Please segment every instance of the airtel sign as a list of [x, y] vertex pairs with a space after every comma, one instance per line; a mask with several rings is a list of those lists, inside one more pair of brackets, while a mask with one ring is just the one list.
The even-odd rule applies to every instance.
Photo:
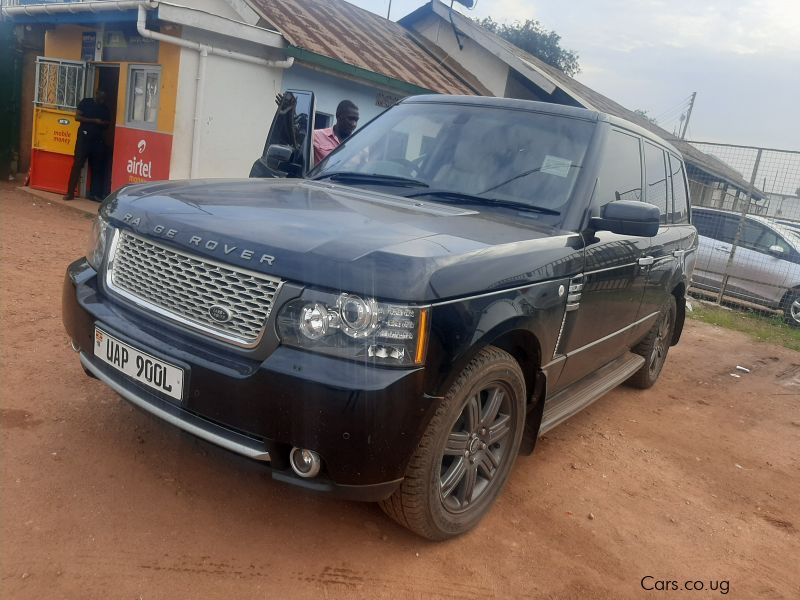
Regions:
[[115, 134], [112, 174], [112, 188], [117, 189], [124, 185], [169, 179], [169, 164], [171, 152], [172, 136], [168, 134], [122, 127], [116, 127]]

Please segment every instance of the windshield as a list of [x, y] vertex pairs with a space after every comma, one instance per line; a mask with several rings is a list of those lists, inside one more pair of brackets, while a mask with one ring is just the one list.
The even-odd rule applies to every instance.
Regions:
[[312, 178], [331, 178], [353, 185], [378, 185], [393, 187], [391, 193], [443, 201], [458, 201], [458, 197], [489, 204], [494, 200], [506, 207], [517, 205], [544, 209], [543, 214], [559, 214], [568, 202], [580, 170], [594, 127], [593, 123], [578, 119], [497, 107], [423, 103], [408, 103], [394, 107], [346, 142], [311, 173]]

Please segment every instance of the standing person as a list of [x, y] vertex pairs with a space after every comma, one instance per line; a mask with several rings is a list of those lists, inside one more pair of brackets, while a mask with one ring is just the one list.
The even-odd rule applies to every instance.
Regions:
[[81, 170], [88, 159], [92, 175], [91, 187], [88, 198], [98, 201], [102, 200], [103, 183], [105, 175], [105, 164], [107, 152], [102, 133], [111, 124], [111, 117], [109, 107], [105, 104], [106, 94], [101, 88], [95, 92], [94, 98], [85, 98], [77, 105], [76, 119], [80, 124], [75, 145], [73, 165], [70, 174], [66, 193], [63, 197], [64, 200], [73, 200]]
[[338, 105], [336, 111], [336, 121], [333, 127], [322, 129], [314, 130], [313, 137], [314, 160], [316, 165], [320, 162], [343, 141], [352, 134], [357, 126], [359, 118], [359, 111], [357, 106], [350, 100], [342, 100]]

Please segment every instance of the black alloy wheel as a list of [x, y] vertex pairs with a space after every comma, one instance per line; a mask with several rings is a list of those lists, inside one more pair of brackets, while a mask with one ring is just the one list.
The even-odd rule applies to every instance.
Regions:
[[627, 384], [642, 389], [651, 388], [657, 380], [665, 363], [672, 340], [676, 319], [677, 310], [675, 297], [670, 295], [661, 310], [655, 322], [646, 336], [635, 348], [631, 351], [645, 358], [645, 364], [627, 380]]
[[513, 411], [511, 404], [514, 393], [505, 382], [490, 383], [470, 396], [451, 429], [442, 456], [440, 474], [440, 498], [445, 509], [455, 514], [464, 512], [477, 502], [490, 488], [500, 466], [508, 454], [511, 441], [511, 416]]
[[526, 409], [525, 380], [519, 365], [514, 358], [503, 350], [490, 346], [483, 349], [472, 359], [449, 389], [426, 429], [408, 466], [404, 480], [391, 497], [380, 504], [389, 517], [416, 533], [431, 540], [442, 540], [459, 535], [473, 528], [489, 510], [506, 482], [519, 450], [524, 428]]

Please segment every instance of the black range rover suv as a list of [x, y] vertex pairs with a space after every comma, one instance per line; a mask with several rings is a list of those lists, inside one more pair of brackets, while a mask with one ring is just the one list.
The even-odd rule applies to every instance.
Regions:
[[510, 99], [433, 96], [408, 98], [365, 126], [313, 169], [309, 169], [313, 95], [297, 91], [286, 95], [254, 174], [273, 178], [160, 182], [122, 188], [104, 200], [86, 256], [69, 265], [63, 293], [63, 321], [84, 369], [134, 404], [176, 426], [230, 450], [268, 464], [275, 479], [348, 498], [379, 502], [389, 517], [425, 537], [441, 540], [471, 529], [488, 510], [503, 487], [518, 453], [530, 453], [538, 437], [624, 381], [645, 389], [654, 384], [683, 327], [685, 296], [697, 249], [682, 158], [672, 146], [631, 123], [589, 110]]

